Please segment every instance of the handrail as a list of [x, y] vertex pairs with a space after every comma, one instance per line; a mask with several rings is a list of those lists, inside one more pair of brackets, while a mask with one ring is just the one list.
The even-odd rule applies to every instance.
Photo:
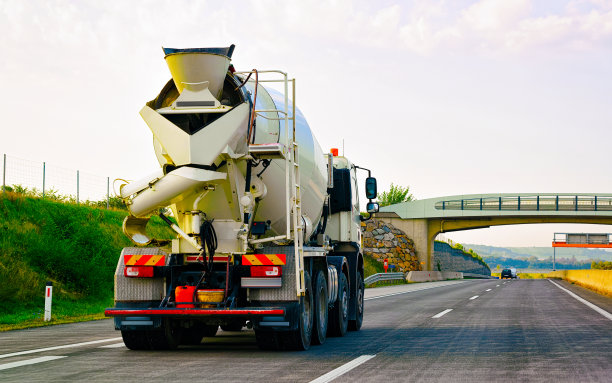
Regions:
[[481, 211], [490, 210], [513, 211], [612, 211], [612, 197], [605, 196], [572, 194], [542, 195], [535, 195], [497, 196], [438, 201], [435, 205], [435, 210], [472, 210]]

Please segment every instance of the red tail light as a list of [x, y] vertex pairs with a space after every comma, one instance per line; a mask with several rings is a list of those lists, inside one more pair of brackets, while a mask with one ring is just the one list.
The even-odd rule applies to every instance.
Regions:
[[282, 266], [251, 266], [250, 273], [251, 277], [278, 277], [282, 276]]
[[124, 277], [129, 277], [150, 278], [154, 276], [154, 270], [153, 266], [126, 266], [124, 269]]

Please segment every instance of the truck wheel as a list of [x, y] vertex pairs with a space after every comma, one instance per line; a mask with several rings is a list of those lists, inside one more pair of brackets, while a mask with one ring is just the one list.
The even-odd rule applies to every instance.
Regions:
[[211, 337], [215, 335], [217, 331], [218, 327], [217, 325], [202, 325], [200, 326], [194, 327], [187, 329], [183, 329], [181, 333], [181, 339], [180, 344], [187, 345], [199, 345], [204, 337]]
[[232, 322], [225, 325], [222, 325], [220, 326], [223, 331], [228, 331], [232, 332], [241, 331], [245, 323], [244, 321], [235, 321], [237, 322]]
[[216, 325], [207, 325], [203, 326], [203, 337], [214, 337], [217, 333], [219, 326], [215, 324]]
[[364, 295], [365, 289], [363, 277], [360, 273], [356, 293], [356, 308], [355, 306], [356, 320], [350, 320], [348, 324], [348, 329], [351, 331], [356, 331], [360, 330], [363, 321], [364, 309]]
[[340, 273], [338, 284], [338, 298], [329, 316], [329, 320], [328, 335], [331, 336], [341, 337], [345, 335], [348, 325], [348, 307], [349, 299], [348, 284], [346, 276], [344, 273]]
[[319, 271], [316, 277], [313, 291], [314, 299], [314, 308], [313, 312], [314, 316], [314, 323], [312, 335], [312, 344], [322, 344], [325, 342], [328, 325], [328, 298], [327, 281], [323, 271]]
[[299, 306], [298, 327], [295, 331], [278, 333], [277, 336], [279, 339], [282, 347], [289, 350], [307, 350], [310, 346], [312, 337], [314, 317], [313, 312], [313, 297], [311, 281], [308, 271], [304, 271], [305, 293], [300, 299]]
[[152, 350], [169, 350], [176, 349], [180, 342], [182, 329], [178, 326], [174, 326], [174, 323], [169, 320], [164, 320], [162, 324], [160, 329], [156, 330], [147, 331], [147, 336]]
[[131, 350], [150, 350], [151, 348], [148, 340], [146, 331], [136, 331], [122, 330], [121, 333], [124, 343], [127, 348]]

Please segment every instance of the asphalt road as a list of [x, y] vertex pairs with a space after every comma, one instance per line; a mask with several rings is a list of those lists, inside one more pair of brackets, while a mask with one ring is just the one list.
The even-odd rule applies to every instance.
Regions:
[[[133, 352], [124, 347], [110, 320], [90, 322], [0, 333], [0, 382], [117, 381], [304, 382], [323, 382], [335, 377], [334, 382], [403, 382], [410, 381], [473, 382], [492, 381], [611, 382], [612, 376], [612, 300], [564, 282], [543, 280], [468, 280], [417, 284], [367, 290], [365, 323], [360, 332], [350, 332], [343, 338], [329, 338], [323, 346], [314, 346], [307, 352], [266, 352], [258, 350], [252, 331], [222, 332], [198, 346], [184, 347], [172, 352]], [[557, 285], [569, 290], [603, 310], [599, 312], [562, 290]]]

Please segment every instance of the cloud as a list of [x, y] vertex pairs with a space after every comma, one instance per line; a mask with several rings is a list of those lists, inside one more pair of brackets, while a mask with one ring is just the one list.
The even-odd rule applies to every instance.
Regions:
[[462, 12], [459, 22], [466, 28], [485, 33], [504, 31], [514, 26], [528, 15], [531, 9], [531, 5], [529, 0], [515, 0], [511, 1], [503, 0], [483, 0], [470, 6]]

